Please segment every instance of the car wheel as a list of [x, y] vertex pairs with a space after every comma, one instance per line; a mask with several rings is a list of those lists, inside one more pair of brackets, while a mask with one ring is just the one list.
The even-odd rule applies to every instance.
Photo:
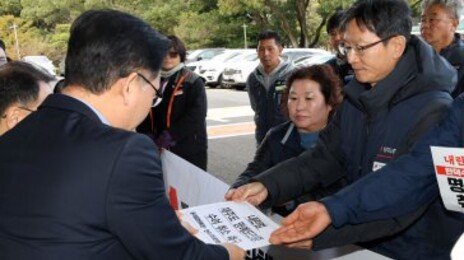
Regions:
[[218, 87], [222, 88], [222, 84], [223, 76], [221, 73], [218, 78], [217, 85]]

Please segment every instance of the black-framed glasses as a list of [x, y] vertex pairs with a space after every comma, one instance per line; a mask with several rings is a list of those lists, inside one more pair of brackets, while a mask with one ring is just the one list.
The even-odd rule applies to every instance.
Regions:
[[36, 112], [38, 110], [31, 109], [27, 107], [23, 106], [18, 106], [18, 108], [19, 108], [32, 113], [32, 112]]
[[[18, 108], [29, 112], [32, 113], [38, 111], [35, 109], [31, 109], [25, 106], [17, 106]], [[5, 114], [0, 117], [1, 118], [3, 119], [7, 117], [7, 115]]]
[[161, 94], [158, 90], [145, 76], [138, 72], [137, 71], [137, 75], [140, 77], [147, 83], [152, 87], [155, 92], [155, 98], [154, 96], [152, 107], [158, 106], [160, 102], [161, 104], [162, 98], [163, 98]]
[[352, 49], [356, 55], [362, 56], [366, 50], [379, 44], [389, 40], [390, 39], [396, 36], [397, 35], [393, 35], [384, 38], [378, 41], [368, 44], [362, 46], [356, 45], [358, 46], [347, 46], [343, 43], [340, 43], [339, 47], [338, 47], [340, 54], [344, 55], [342, 56], [347, 56]]
[[442, 21], [447, 21], [454, 20], [451, 18], [440, 18], [430, 17], [422, 16], [421, 19], [421, 24], [437, 24]]

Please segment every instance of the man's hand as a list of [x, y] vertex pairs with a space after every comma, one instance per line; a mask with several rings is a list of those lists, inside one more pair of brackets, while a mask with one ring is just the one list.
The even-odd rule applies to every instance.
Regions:
[[243, 249], [233, 244], [229, 243], [224, 243], [222, 244], [227, 250], [229, 255], [229, 259], [232, 260], [241, 260], [245, 259], [246, 253]]
[[232, 200], [232, 195], [235, 193], [236, 189], [234, 188], [232, 188], [228, 190], [224, 196], [224, 199], [228, 201]]
[[271, 234], [270, 241], [273, 244], [277, 245], [286, 244], [290, 247], [307, 248], [312, 248], [312, 239], [323, 231], [331, 224], [331, 220], [326, 208], [322, 203], [316, 202], [308, 202], [298, 206], [297, 209], [282, 221], [282, 227], [278, 229]]
[[248, 201], [251, 205], [257, 206], [263, 202], [267, 198], [268, 194], [268, 190], [266, 188], [262, 183], [258, 182], [253, 182], [228, 191], [225, 196], [226, 200], [243, 201]]

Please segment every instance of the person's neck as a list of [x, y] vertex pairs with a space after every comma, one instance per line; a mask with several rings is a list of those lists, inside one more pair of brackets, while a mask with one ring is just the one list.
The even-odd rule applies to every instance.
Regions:
[[454, 39], [454, 34], [449, 37], [446, 38], [441, 41], [437, 42], [434, 44], [432, 44], [432, 47], [437, 51], [435, 52], [439, 53], [444, 49], [453, 43]]
[[117, 107], [114, 106], [114, 100], [110, 91], [105, 92], [101, 94], [95, 94], [80, 87], [71, 85], [65, 88], [62, 93], [63, 94], [77, 99], [83, 101], [91, 106], [95, 109], [105, 117], [105, 119], [109, 121], [110, 125], [117, 126], [121, 125], [120, 119], [117, 115]]
[[297, 128], [297, 131], [300, 133], [304, 134], [309, 133], [313, 133], [318, 132], [322, 130], [326, 127], [327, 123], [323, 124], [322, 126], [322, 124], [317, 126], [313, 126], [309, 128]]
[[280, 65], [281, 61], [278, 61], [280, 62], [275, 65], [271, 66], [263, 66], [263, 69], [265, 73], [269, 75], [270, 74]]

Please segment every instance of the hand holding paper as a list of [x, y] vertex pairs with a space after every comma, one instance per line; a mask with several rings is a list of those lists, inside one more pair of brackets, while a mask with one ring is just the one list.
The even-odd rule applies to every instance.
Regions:
[[206, 243], [218, 244], [229, 243], [233, 243], [246, 250], [263, 247], [269, 245], [269, 235], [279, 227], [271, 220], [254, 207], [247, 203], [227, 202], [221, 202], [202, 206], [194, 207], [183, 210], [183, 219], [199, 230], [197, 237]]
[[231, 194], [226, 194], [226, 196], [230, 197], [230, 200], [239, 201], [246, 201], [255, 206], [256, 206], [260, 204], [266, 199], [268, 195], [268, 191], [267, 189], [262, 183], [258, 182], [253, 182], [239, 187]]
[[283, 226], [272, 233], [270, 238], [270, 242], [275, 245], [288, 244], [289, 247], [311, 248], [312, 244], [312, 239], [324, 230], [330, 225], [331, 221], [330, 217], [324, 205], [318, 202], [309, 202], [302, 204], [292, 213], [281, 222]]

